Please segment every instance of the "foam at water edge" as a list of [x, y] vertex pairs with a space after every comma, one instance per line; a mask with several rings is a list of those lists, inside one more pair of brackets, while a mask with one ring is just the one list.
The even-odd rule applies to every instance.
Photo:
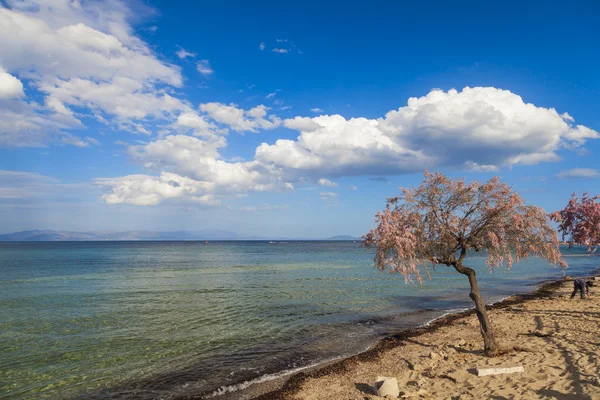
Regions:
[[469, 310], [471, 308], [456, 308], [458, 309], [453, 309], [446, 312], [441, 315], [430, 320], [423, 324], [418, 326], [419, 327], [423, 327], [428, 326], [432, 323], [448, 315], [454, 314]]
[[[327, 359], [305, 366], [287, 370], [277, 373], [271, 374], [267, 374], [255, 379], [241, 383], [233, 385], [224, 386], [203, 397], [203, 398], [207, 399], [226, 394], [244, 390], [255, 384], [263, 383], [291, 375], [304, 370], [316, 367], [320, 365], [340, 360], [367, 351], [372, 345], [370, 344], [362, 350], [355, 353], [346, 354]], [[417, 327], [427, 326], [435, 321], [448, 315], [468, 310], [470, 308], [457, 308], [449, 311], [425, 323], [418, 326]]]
[[[263, 383], [294, 374], [300, 371], [316, 367], [320, 365], [339, 360], [367, 351], [372, 345], [369, 345], [361, 351], [355, 353], [343, 355], [324, 360], [302, 367], [282, 371], [282, 372], [271, 374], [267, 374], [255, 379], [234, 385], [224, 386], [203, 397], [203, 398], [207, 399], [226, 394], [244, 390], [255, 384]], [[475, 307], [466, 307], [464, 308], [460, 308], [452, 309], [439, 316], [432, 319], [420, 325], [416, 328], [428, 326], [432, 323], [446, 316], [466, 311]], [[513, 296], [514, 295], [508, 295], [490, 303], [488, 305], [499, 303]]]
[[255, 384], [263, 383], [297, 373], [304, 370], [316, 367], [320, 365], [340, 360], [368, 350], [372, 346], [370, 345], [356, 353], [342, 355], [327, 359], [305, 366], [287, 370], [277, 373], [271, 374], [267, 374], [255, 379], [241, 383], [222, 387], [209, 394], [202, 397], [206, 399], [246, 389]]

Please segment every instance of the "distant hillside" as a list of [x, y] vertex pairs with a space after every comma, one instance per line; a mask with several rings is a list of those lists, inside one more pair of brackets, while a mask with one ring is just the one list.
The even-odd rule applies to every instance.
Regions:
[[302, 238], [267, 237], [251, 236], [244, 236], [234, 232], [222, 230], [160, 232], [152, 231], [130, 231], [110, 232], [102, 231], [88, 232], [66, 231], [44, 230], [31, 230], [5, 234], [0, 234], [0, 241], [135, 241], [137, 240], [150, 241], [154, 240], [159, 241], [170, 240], [174, 241], [197, 240], [317, 240], [340, 241], [359, 241], [363, 239], [347, 235], [341, 235], [330, 237], [326, 239]]
[[355, 237], [347, 235], [337, 235], [339, 236], [335, 236], [327, 238], [326, 240], [337, 241], [351, 241], [349, 240], [355, 241], [362, 240], [362, 239]]
[[132, 240], [229, 240], [252, 239], [263, 239], [256, 237], [243, 237], [234, 232], [218, 230], [206, 231], [186, 231], [164, 232], [142, 231], [102, 232], [84, 232], [41, 230], [32, 230], [0, 235], [0, 241], [109, 241]]

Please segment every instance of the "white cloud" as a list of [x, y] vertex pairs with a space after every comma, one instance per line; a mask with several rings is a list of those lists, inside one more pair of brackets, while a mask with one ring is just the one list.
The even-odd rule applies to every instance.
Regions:
[[564, 112], [561, 116], [562, 118], [571, 122], [574, 122], [574, 118], [571, 116], [566, 112]]
[[176, 53], [177, 56], [181, 59], [185, 59], [189, 57], [192, 58], [196, 56], [196, 54], [195, 53], [186, 51], [184, 48], [180, 47], [179, 46], [179, 50]]
[[313, 108], [310, 110], [314, 113], [321, 113], [324, 111], [320, 108]]
[[58, 77], [64, 80], [75, 78], [109, 80], [116, 75], [140, 80], [159, 81], [175, 86], [181, 86], [182, 80], [179, 69], [158, 60], [141, 40], [132, 35], [132, 30], [127, 21], [129, 11], [117, 2], [112, 2], [80, 4], [79, 2], [30, 0], [26, 2], [11, 2], [12, 9], [0, 6], [0, 46], [4, 67], [11, 71], [20, 71], [25, 77], [38, 80], [50, 77]]
[[203, 76], [207, 77], [211, 76], [214, 72], [210, 64], [210, 60], [201, 60], [197, 62], [196, 67], [198, 72], [200, 72]]
[[197, 181], [171, 173], [163, 172], [160, 176], [136, 175], [132, 175], [116, 178], [100, 178], [96, 179], [96, 184], [101, 187], [106, 187], [111, 189], [110, 193], [104, 195], [103, 198], [107, 204], [119, 204], [123, 203], [142, 206], [156, 205], [166, 200], [173, 199], [178, 199], [201, 205], [215, 205], [219, 203], [210, 194], [204, 194], [206, 190], [204, 183]]
[[[179, 67], [160, 60], [146, 44], [136, 36], [128, 21], [152, 12], [140, 2], [133, 13], [127, 4], [113, 0], [98, 2], [86, 2], [55, 0], [29, 0], [24, 2], [10, 1], [5, 5], [0, 3], [0, 60], [3, 68], [2, 81], [10, 80], [11, 98], [23, 97], [20, 82], [26, 78], [33, 93], [44, 97], [43, 106], [29, 99], [20, 99], [20, 105], [11, 105], [12, 116], [7, 123], [5, 118], [0, 123], [0, 145], [19, 146], [43, 145], [49, 142], [69, 142], [71, 137], [63, 131], [83, 127], [82, 117], [91, 116], [106, 124], [114, 124], [117, 128], [137, 131], [145, 129], [139, 120], [147, 118], [174, 118], [173, 113], [189, 109], [186, 103], [172, 97], [167, 91], [168, 87], [181, 87], [183, 81]], [[0, 84], [0, 96], [6, 97], [6, 84]], [[82, 145], [75, 140], [70, 140], [74, 145]]]
[[324, 178], [320, 178], [317, 182], [319, 186], [337, 187], [339, 185], [329, 180]]
[[308, 117], [296, 117], [292, 119], [285, 119], [283, 122], [284, 126], [289, 129], [301, 131], [305, 132], [306, 131], [314, 131], [323, 128], [319, 123]]
[[24, 96], [23, 85], [19, 79], [5, 71], [1, 66], [0, 69], [0, 100], [5, 100], [19, 98]]
[[259, 48], [261, 51], [264, 50], [266, 46], [264, 42], [261, 42], [259, 46]]
[[568, 170], [562, 171], [554, 176], [557, 178], [562, 179], [585, 178], [591, 178], [596, 179], [600, 178], [600, 171], [590, 168], [575, 168]]
[[186, 112], [179, 115], [176, 122], [176, 126], [187, 128], [191, 128], [196, 136], [211, 136], [217, 131], [217, 127], [213, 124], [208, 122], [204, 116], [200, 116], [196, 113], [192, 111]]
[[218, 151], [227, 144], [223, 136], [213, 136], [207, 139], [203, 139], [182, 135], [174, 135], [142, 145], [129, 147], [128, 151], [132, 159], [140, 163], [148, 170], [161, 172], [159, 176], [143, 175], [133, 175], [115, 178], [100, 178], [95, 181], [108, 192], [103, 198], [109, 204], [127, 203], [137, 205], [155, 205], [168, 200], [188, 201], [204, 205], [217, 204], [225, 196], [277, 190], [284, 191], [293, 190], [293, 184], [284, 181], [277, 171], [254, 161], [246, 162], [228, 162], [223, 160]]
[[352, 191], [356, 191], [357, 190], [357, 186], [353, 185], [349, 185], [348, 188], [348, 189]]
[[[528, 104], [512, 92], [489, 88], [466, 88], [460, 92], [435, 90], [422, 97], [409, 99], [408, 104], [377, 119], [359, 118], [347, 119], [339, 115], [324, 115], [311, 118], [300, 116], [282, 121], [286, 128], [301, 131], [295, 140], [281, 139], [272, 144], [263, 143], [256, 149], [253, 161], [224, 160], [218, 152], [227, 145], [225, 137], [216, 133], [208, 119], [240, 132], [274, 128], [282, 123], [277, 117], [269, 114], [264, 104], [245, 111], [233, 104], [207, 103], [200, 105], [201, 114], [185, 113], [176, 121], [180, 126], [206, 133], [202, 139], [183, 135], [174, 135], [129, 148], [130, 157], [158, 175], [140, 175], [97, 180], [107, 191], [105, 199], [109, 203], [156, 204], [166, 201], [189, 201], [210, 204], [221, 201], [228, 196], [242, 196], [253, 192], [294, 190], [294, 184], [317, 182], [324, 186], [333, 185], [332, 179], [343, 176], [374, 176], [373, 180], [389, 182], [386, 176], [449, 167], [478, 171], [492, 171], [502, 167], [558, 160], [558, 150], [582, 144], [588, 139], [600, 137], [596, 131], [576, 125], [555, 110]], [[325, 200], [334, 200], [339, 196], [332, 192], [321, 192], [320, 197]]]
[[471, 161], [466, 161], [463, 166], [463, 169], [473, 172], [491, 172], [496, 171], [500, 168], [499, 167], [495, 165], [481, 165], [475, 162]]
[[276, 92], [273, 92], [268, 94], [265, 97], [268, 99], [272, 98], [276, 96]]
[[217, 122], [228, 126], [232, 129], [239, 132], [249, 131], [256, 132], [260, 129], [271, 129], [275, 128], [281, 124], [281, 120], [277, 117], [273, 115], [267, 116], [269, 108], [263, 105], [257, 106], [249, 110], [244, 110], [233, 104], [227, 105], [217, 102], [200, 104], [201, 111], [207, 114]]
[[150, 116], [157, 118], [172, 118], [178, 112], [187, 108], [186, 104], [162, 90], [150, 88], [138, 80], [122, 77], [116, 77], [108, 82], [98, 82], [76, 78], [66, 81], [57, 80], [53, 84], [47, 83], [40, 84], [40, 90], [48, 95], [45, 103], [57, 113], [71, 115], [70, 110], [65, 106], [77, 106], [100, 111], [106, 115], [116, 117], [122, 124], [129, 124], [133, 120], [141, 120]]
[[280, 53], [281, 54], [285, 54], [289, 52], [289, 50], [284, 48], [274, 48], [273, 47], [272, 52]]
[[[256, 149], [256, 160], [281, 168], [297, 175], [314, 175], [330, 177], [360, 175], [393, 175], [451, 166], [489, 171], [499, 167], [559, 160], [558, 150], [574, 143], [581, 144], [587, 139], [600, 137], [598, 133], [586, 127], [573, 125], [554, 110], [526, 103], [517, 95], [505, 90], [478, 87], [447, 91], [433, 90], [424, 97], [408, 99], [408, 105], [387, 113], [385, 117], [377, 119], [355, 118], [347, 119], [338, 115], [310, 118], [321, 127], [317, 128], [304, 118], [293, 119], [302, 122], [298, 129], [302, 132], [297, 140], [279, 140], [274, 144], [263, 143]], [[287, 119], [285, 125], [292, 128]]]
[[0, 147], [43, 147], [50, 141], [61, 143], [63, 137], [68, 137], [72, 138], [76, 137], [62, 130], [81, 125], [79, 122], [68, 115], [43, 113], [39, 112], [40, 106], [35, 103], [30, 103], [20, 100], [10, 100], [3, 103], [0, 107]]

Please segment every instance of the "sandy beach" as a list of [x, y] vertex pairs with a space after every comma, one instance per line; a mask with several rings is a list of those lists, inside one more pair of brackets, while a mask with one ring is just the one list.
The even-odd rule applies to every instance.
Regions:
[[[512, 352], [496, 358], [487, 358], [482, 353], [482, 342], [476, 317], [472, 311], [447, 316], [425, 327], [401, 333], [383, 340], [365, 353], [315, 369], [294, 375], [278, 388], [256, 387], [245, 393], [257, 400], [278, 399], [318, 400], [323, 399], [379, 399], [373, 385], [377, 376], [395, 377], [400, 385], [400, 398], [447, 399], [600, 399], [600, 340], [597, 335], [600, 321], [600, 294], [598, 285], [592, 289], [593, 296], [587, 299], [569, 299], [574, 284], [570, 281], [548, 283], [529, 295], [516, 296], [490, 307], [492, 320], [500, 343], [523, 346], [527, 351]], [[506, 367], [523, 366], [525, 372], [477, 377], [476, 368]], [[264, 391], [259, 396], [257, 390]]]

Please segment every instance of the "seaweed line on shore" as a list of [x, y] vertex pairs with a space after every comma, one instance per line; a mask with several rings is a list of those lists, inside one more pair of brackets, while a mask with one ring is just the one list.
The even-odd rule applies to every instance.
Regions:
[[[472, 308], [465, 311], [447, 314], [417, 328], [407, 329], [382, 339], [366, 351], [325, 365], [296, 373], [287, 379], [279, 388], [254, 397], [250, 400], [285, 400], [300, 390], [303, 383], [308, 380], [333, 374], [346, 372], [357, 363], [377, 360], [382, 353], [394, 348], [403, 346], [407, 339], [414, 338], [450, 325], [456, 321], [474, 314], [476, 309]], [[550, 298], [565, 281], [565, 277], [561, 279], [553, 280], [544, 283], [532, 292], [510, 296], [500, 301], [487, 306], [489, 310], [503, 309], [535, 299]], [[199, 400], [205, 398], [204, 396], [187, 398], [191, 400]]]

